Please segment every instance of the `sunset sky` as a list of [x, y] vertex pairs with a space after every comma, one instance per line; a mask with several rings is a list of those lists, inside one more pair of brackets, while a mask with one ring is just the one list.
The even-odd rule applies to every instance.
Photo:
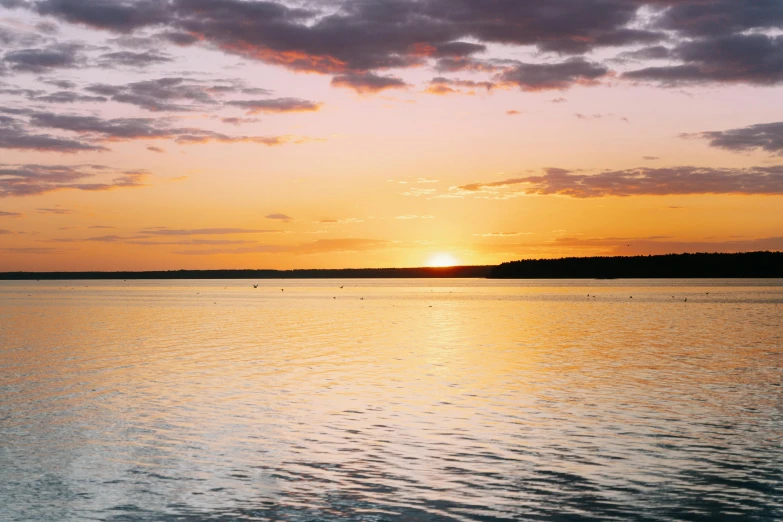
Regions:
[[225, 0], [0, 0], [0, 270], [124, 270], [241, 268], [316, 268], [490, 264], [523, 258], [709, 251], [783, 250], [783, 2], [776, 0], [335, 0], [289, 2]]

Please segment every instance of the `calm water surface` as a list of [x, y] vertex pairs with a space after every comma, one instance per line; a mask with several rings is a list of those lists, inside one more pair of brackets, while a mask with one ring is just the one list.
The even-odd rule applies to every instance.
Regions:
[[0, 282], [0, 521], [52, 520], [166, 521], [229, 520], [319, 521], [684, 520], [783, 520], [783, 281], [632, 281], [304, 280], [258, 281]]

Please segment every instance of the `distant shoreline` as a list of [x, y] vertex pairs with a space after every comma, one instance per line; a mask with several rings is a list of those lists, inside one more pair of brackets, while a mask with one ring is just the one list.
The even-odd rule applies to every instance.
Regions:
[[665, 278], [669, 279], [690, 278], [783, 278], [783, 252], [749, 252], [728, 254], [720, 253], [670, 254], [651, 256], [568, 258], [545, 260], [526, 260], [504, 263], [492, 269], [489, 277], [497, 279], [620, 279]]
[[0, 281], [23, 280], [153, 280], [204, 279], [315, 279], [452, 278], [524, 279], [629, 279], [654, 278], [783, 278], [783, 252], [751, 252], [732, 254], [706, 253], [624, 257], [595, 257], [525, 260], [509, 262], [496, 266], [478, 266], [358, 269], [244, 270], [197, 270], [100, 272], [96, 271], [66, 272], [12, 272], [0, 273]]
[[69, 279], [82, 280], [101, 280], [212, 279], [357, 279], [384, 278], [487, 278], [494, 266], [461, 266], [459, 267], [429, 268], [390, 268], [368, 269], [314, 269], [292, 270], [192, 270], [125, 272], [20, 272], [0, 273], [0, 280], [65, 280]]

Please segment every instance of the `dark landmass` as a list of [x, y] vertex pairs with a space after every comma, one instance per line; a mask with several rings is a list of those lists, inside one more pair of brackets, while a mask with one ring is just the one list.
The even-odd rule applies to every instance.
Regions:
[[469, 266], [434, 268], [331, 269], [281, 270], [193, 270], [130, 272], [18, 272], [0, 273], [0, 280], [144, 280], [167, 279], [336, 279], [379, 278], [480, 278], [511, 279], [570, 279], [661, 278], [783, 278], [783, 252], [754, 252], [733, 254], [705, 253], [626, 257], [597, 257], [527, 260], [504, 263], [498, 266]]
[[536, 260], [526, 260], [504, 263], [492, 269], [489, 278], [533, 279], [584, 278], [610, 279], [620, 278], [783, 278], [783, 252], [753, 252], [732, 254], [710, 253], [657, 255], [653, 256], [571, 258]]
[[137, 272], [24, 272], [0, 273], [0, 280], [103, 280], [178, 279], [313, 279], [336, 278], [346, 279], [357, 278], [487, 278], [493, 266], [463, 266], [461, 267], [427, 268], [340, 269], [274, 270], [188, 270]]

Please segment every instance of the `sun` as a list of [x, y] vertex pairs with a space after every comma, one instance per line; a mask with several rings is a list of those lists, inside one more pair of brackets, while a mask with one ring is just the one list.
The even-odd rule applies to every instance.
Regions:
[[446, 253], [438, 253], [429, 258], [428, 263], [428, 267], [450, 267], [458, 265], [458, 261], [453, 255]]

